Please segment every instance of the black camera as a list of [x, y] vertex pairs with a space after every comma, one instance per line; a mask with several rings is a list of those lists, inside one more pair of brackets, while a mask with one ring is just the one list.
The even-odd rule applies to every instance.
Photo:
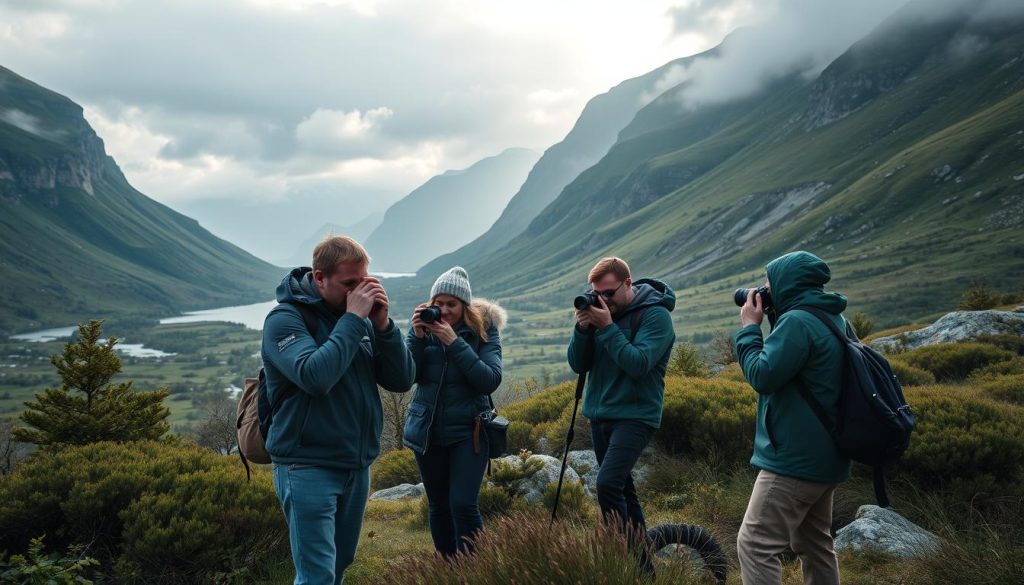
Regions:
[[[757, 294], [760, 294], [762, 307], [765, 312], [769, 311], [772, 307], [772, 301], [769, 290], [763, 286], [752, 290]], [[734, 296], [734, 301], [736, 305], [741, 307], [745, 304], [750, 293], [751, 289], [740, 288], [735, 291]]]
[[441, 307], [435, 306], [424, 307], [419, 316], [421, 321], [425, 323], [432, 323], [440, 320], [442, 315]]
[[583, 293], [583, 294], [576, 296], [573, 302], [574, 306], [577, 310], [584, 310], [593, 305], [597, 305], [597, 295], [594, 293]]

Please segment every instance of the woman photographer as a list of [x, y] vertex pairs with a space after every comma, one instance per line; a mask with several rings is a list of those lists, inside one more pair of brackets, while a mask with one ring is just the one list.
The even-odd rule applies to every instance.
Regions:
[[417, 389], [406, 418], [403, 443], [414, 451], [429, 503], [429, 524], [435, 548], [446, 557], [472, 550], [471, 539], [483, 526], [478, 504], [478, 493], [488, 460], [488, 444], [481, 414], [491, 411], [489, 395], [497, 389], [502, 379], [502, 362], [499, 330], [505, 325], [506, 313], [497, 305], [482, 299], [473, 300], [467, 272], [457, 265], [438, 277], [431, 289], [429, 302], [415, 308], [406, 342], [416, 364]]

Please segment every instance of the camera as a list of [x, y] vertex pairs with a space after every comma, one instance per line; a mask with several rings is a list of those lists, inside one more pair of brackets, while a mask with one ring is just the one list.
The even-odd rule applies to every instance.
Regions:
[[583, 293], [583, 294], [576, 296], [573, 302], [574, 306], [577, 310], [584, 310], [593, 305], [597, 304], [597, 295], [594, 293]]
[[424, 308], [419, 315], [421, 321], [425, 323], [432, 323], [440, 320], [442, 315], [441, 308], [436, 306], [430, 306]]
[[[755, 294], [760, 294], [762, 307], [764, 311], [769, 311], [772, 307], [772, 301], [769, 290], [764, 286], [754, 289]], [[740, 288], [735, 291], [734, 296], [734, 301], [736, 305], [742, 307], [746, 302], [750, 292], [753, 289]]]

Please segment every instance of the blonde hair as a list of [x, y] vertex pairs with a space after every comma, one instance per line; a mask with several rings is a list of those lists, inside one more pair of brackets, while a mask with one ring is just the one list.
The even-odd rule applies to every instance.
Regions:
[[606, 257], [602, 259], [593, 267], [588, 276], [588, 282], [591, 283], [595, 282], [602, 278], [607, 274], [612, 273], [619, 279], [624, 281], [630, 277], [630, 270], [628, 264], [620, 258], [616, 257]]
[[346, 263], [355, 262], [365, 266], [369, 264], [370, 258], [366, 250], [352, 238], [345, 236], [327, 236], [314, 248], [313, 255], [312, 269], [320, 271], [327, 276], [333, 275], [339, 263]]
[[[478, 308], [472, 304], [468, 304], [460, 299], [463, 307], [463, 315], [462, 319], [471, 330], [480, 338], [482, 342], [488, 342], [488, 337], [486, 332], [487, 326], [484, 319], [484, 316]], [[427, 304], [432, 306], [439, 295], [436, 295], [429, 300]]]

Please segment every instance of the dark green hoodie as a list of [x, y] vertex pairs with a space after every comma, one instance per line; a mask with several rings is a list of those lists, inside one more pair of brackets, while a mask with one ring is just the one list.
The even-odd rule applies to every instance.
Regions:
[[[675, 295], [668, 285], [655, 279], [640, 279], [633, 284], [634, 299], [624, 311], [613, 316], [614, 322], [605, 328], [591, 332], [575, 327], [568, 349], [568, 363], [575, 372], [590, 371], [582, 413], [591, 420], [637, 420], [655, 428], [660, 428], [663, 406], [665, 372], [675, 338], [670, 312], [675, 308]], [[642, 311], [642, 318], [631, 344], [630, 339], [633, 315]]]
[[758, 393], [758, 401], [754, 450], [751, 464], [758, 468], [805, 480], [826, 483], [836, 483], [849, 478], [850, 461], [842, 456], [827, 431], [799, 393], [796, 384], [801, 383], [811, 391], [835, 421], [842, 381], [843, 347], [828, 328], [809, 312], [795, 309], [800, 306], [816, 307], [830, 314], [836, 325], [845, 330], [845, 324], [841, 314], [848, 302], [842, 294], [824, 292], [824, 286], [830, 279], [830, 270], [824, 261], [809, 252], [798, 251], [783, 256], [767, 264], [767, 276], [771, 289], [770, 294], [778, 315], [773, 331], [763, 340], [761, 327], [749, 324], [734, 335], [737, 354], [746, 379]]

